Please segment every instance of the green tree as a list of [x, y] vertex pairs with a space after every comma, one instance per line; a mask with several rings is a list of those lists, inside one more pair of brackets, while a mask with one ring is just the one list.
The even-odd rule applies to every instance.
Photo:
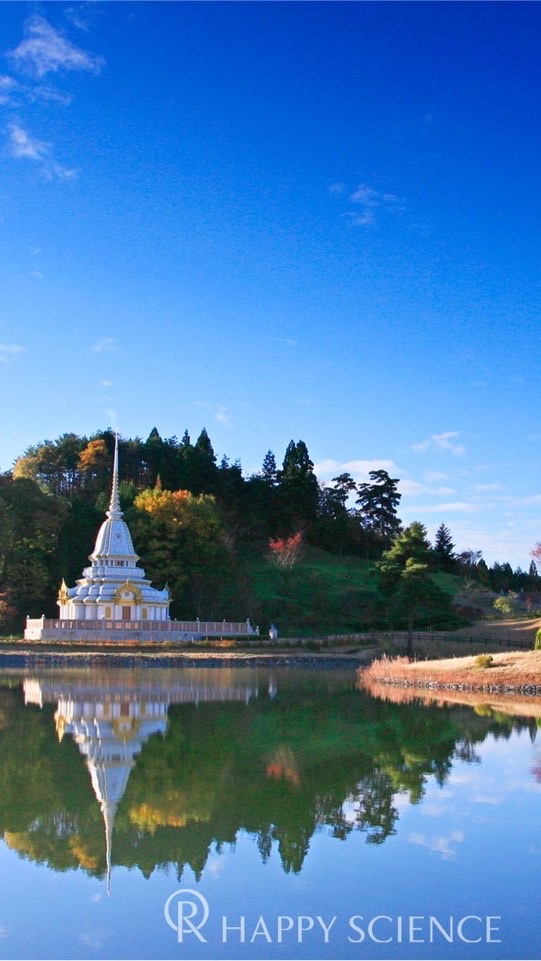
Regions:
[[263, 461], [261, 475], [266, 483], [271, 486], [276, 486], [278, 479], [278, 474], [275, 456], [273, 452], [269, 450], [265, 456]]
[[201, 494], [196, 496], [188, 491], [168, 491], [155, 488], [143, 491], [135, 498], [133, 515], [128, 518], [138, 552], [152, 579], [160, 583], [168, 582], [173, 598], [173, 608], [176, 616], [189, 616], [190, 612], [198, 616], [209, 617], [228, 616], [221, 608], [223, 588], [231, 578], [231, 560], [225, 544], [223, 523], [215, 499], [212, 495]]
[[279, 473], [279, 496], [278, 503], [282, 533], [288, 534], [301, 529], [310, 529], [317, 517], [319, 498], [319, 485], [313, 470], [314, 465], [310, 458], [306, 444], [300, 439], [296, 444], [292, 439], [286, 449], [282, 469]]
[[392, 614], [405, 624], [407, 632], [407, 644], [406, 651], [408, 658], [413, 656], [413, 631], [416, 618], [422, 615], [425, 622], [427, 615], [439, 619], [448, 619], [451, 613], [451, 597], [437, 586], [430, 576], [429, 564], [431, 553], [424, 525], [418, 522], [414, 522], [399, 535], [390, 549], [383, 553], [381, 560], [376, 563], [376, 571], [382, 591], [388, 597]]
[[389, 547], [401, 530], [401, 522], [398, 516], [397, 510], [401, 497], [397, 490], [398, 478], [391, 478], [386, 470], [380, 469], [368, 472], [371, 483], [362, 483], [357, 486], [358, 497], [356, 501], [361, 526], [368, 534], [376, 555]]
[[455, 567], [454, 545], [449, 528], [442, 522], [436, 532], [433, 548], [437, 564], [441, 570], [449, 572], [453, 571]]
[[14, 480], [10, 485], [0, 488], [0, 583], [7, 595], [3, 601], [8, 603], [8, 609], [15, 610], [19, 624], [26, 613], [35, 616], [45, 613], [54, 614], [54, 600], [60, 577], [58, 567], [57, 546], [59, 531], [67, 516], [67, 505], [59, 499], [47, 494], [32, 480], [22, 477]]
[[499, 596], [494, 602], [493, 606], [495, 611], [500, 615], [504, 617], [510, 616], [513, 613], [514, 607], [512, 598], [505, 596]]
[[386, 560], [404, 566], [408, 559], [412, 559], [420, 563], [424, 563], [428, 567], [432, 558], [432, 554], [430, 544], [428, 540], [426, 528], [422, 523], [415, 521], [398, 535], [394, 541], [392, 546], [384, 555]]
[[186, 431], [179, 452], [179, 480], [182, 484], [182, 488], [188, 490], [193, 494], [218, 494], [219, 486], [218, 468], [216, 462], [216, 457], [207, 430], [203, 428], [195, 444], [191, 445]]

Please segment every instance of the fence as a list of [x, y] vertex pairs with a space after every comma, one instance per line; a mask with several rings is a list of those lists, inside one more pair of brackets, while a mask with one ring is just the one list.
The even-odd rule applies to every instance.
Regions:
[[204, 637], [249, 636], [258, 634], [248, 619], [242, 622], [214, 621], [203, 621], [198, 619], [191, 621], [164, 620], [160, 621], [139, 620], [123, 621], [115, 620], [51, 619], [42, 618], [27, 618], [24, 635], [26, 640], [98, 640], [127, 638], [145, 640], [192, 640]]

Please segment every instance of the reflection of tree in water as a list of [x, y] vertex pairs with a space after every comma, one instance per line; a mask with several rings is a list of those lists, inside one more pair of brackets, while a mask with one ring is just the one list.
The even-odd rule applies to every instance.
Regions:
[[375, 770], [372, 778], [366, 778], [360, 786], [356, 810], [356, 822], [359, 828], [367, 834], [367, 842], [373, 844], [381, 844], [387, 837], [396, 833], [395, 824], [399, 814], [393, 804], [394, 796], [391, 779], [388, 774], [379, 770]]
[[[174, 865], [179, 879], [188, 865], [199, 878], [211, 853], [234, 843], [242, 831], [251, 835], [264, 862], [276, 849], [286, 872], [300, 872], [315, 831], [324, 831], [339, 841], [361, 831], [369, 844], [380, 845], [397, 830], [398, 811], [394, 800], [399, 794], [418, 804], [429, 776], [444, 784], [454, 757], [477, 762], [474, 747], [489, 734], [506, 737], [526, 724], [509, 717], [480, 716], [465, 708], [421, 708], [417, 705], [379, 702], [344, 685], [295, 679], [271, 698], [263, 693], [250, 703], [220, 702], [175, 704], [169, 708], [167, 730], [148, 739], [137, 758], [116, 813], [112, 863], [138, 868], [146, 876]], [[105, 874], [104, 824], [81, 753], [71, 737], [54, 738], [54, 705], [23, 707], [19, 689], [0, 689], [0, 711], [5, 724], [0, 731], [0, 828], [7, 843], [26, 857], [61, 871], [78, 867], [99, 878]]]

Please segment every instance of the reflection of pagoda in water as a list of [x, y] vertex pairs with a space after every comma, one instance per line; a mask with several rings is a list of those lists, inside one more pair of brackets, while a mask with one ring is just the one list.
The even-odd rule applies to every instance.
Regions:
[[44, 674], [41, 678], [26, 678], [23, 682], [25, 702], [40, 705], [49, 702], [57, 702], [55, 720], [59, 740], [67, 733], [72, 735], [85, 759], [94, 792], [101, 808], [105, 826], [107, 885], [109, 891], [112, 865], [112, 842], [115, 814], [126, 789], [131, 772], [147, 740], [154, 734], [164, 734], [167, 727], [167, 713], [170, 704], [195, 704], [212, 701], [239, 701], [247, 703], [259, 693], [257, 678], [233, 674], [229, 669], [203, 669], [172, 672], [158, 669], [143, 674], [123, 673], [116, 683], [115, 673], [89, 676], [57, 673]]

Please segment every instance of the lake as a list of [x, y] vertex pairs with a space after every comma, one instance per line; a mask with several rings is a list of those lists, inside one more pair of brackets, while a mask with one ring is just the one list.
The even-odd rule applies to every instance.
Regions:
[[403, 959], [537, 959], [541, 956], [540, 909], [541, 737], [532, 701], [522, 717], [487, 707], [391, 702], [362, 691], [354, 668], [280, 668], [217, 667], [73, 670], [35, 666], [0, 673], [0, 873], [0, 956], [13, 959]]

